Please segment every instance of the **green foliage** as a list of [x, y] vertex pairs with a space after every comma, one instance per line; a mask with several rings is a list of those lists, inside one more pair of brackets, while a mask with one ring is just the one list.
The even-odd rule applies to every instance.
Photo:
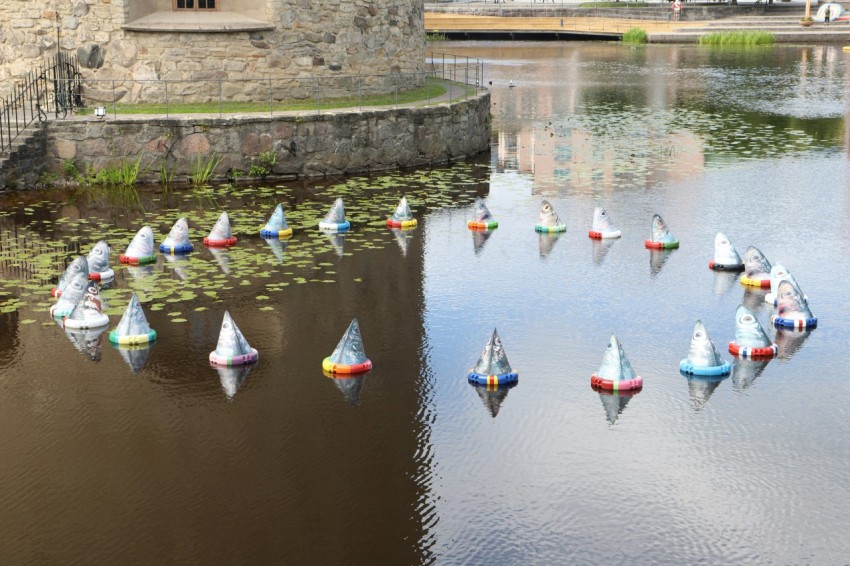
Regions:
[[73, 179], [77, 179], [80, 177], [80, 173], [75, 163], [70, 159], [65, 159], [63, 162], [63, 170], [66, 176]]
[[277, 154], [272, 150], [261, 152], [257, 158], [251, 158], [251, 164], [248, 170], [248, 175], [254, 177], [260, 177], [264, 180], [271, 171], [272, 171], [277, 162]]
[[38, 182], [39, 185], [48, 186], [48, 187], [54, 185], [58, 180], [58, 176], [50, 172], [45, 170], [40, 174]]
[[426, 32], [425, 37], [425, 41], [440, 41], [446, 39], [446, 34], [438, 31], [440, 30], [435, 30], [430, 32]]
[[160, 167], [160, 181], [164, 188], [168, 189], [171, 186], [175, 172], [174, 169], [169, 169], [166, 161], [164, 159]]
[[214, 153], [205, 157], [198, 154], [196, 162], [193, 167], [191, 178], [193, 186], [200, 187], [208, 184], [216, 169], [223, 159], [220, 155]]
[[775, 36], [771, 32], [748, 30], [750, 31], [740, 30], [736, 31], [725, 31], [706, 34], [699, 38], [699, 45], [716, 46], [745, 46], [770, 45], [775, 42]]
[[621, 40], [625, 43], [644, 44], [648, 42], [648, 37], [647, 33], [643, 28], [633, 27], [624, 33]]
[[99, 170], [89, 163], [87, 165], [83, 181], [89, 185], [96, 185], [129, 187], [135, 185], [142, 170], [141, 164], [145, 154], [141, 154], [135, 161], [123, 157], [116, 163], [111, 164], [104, 168]]

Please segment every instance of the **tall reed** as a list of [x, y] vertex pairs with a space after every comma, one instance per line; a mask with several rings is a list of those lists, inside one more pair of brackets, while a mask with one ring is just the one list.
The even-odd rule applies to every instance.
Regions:
[[218, 166], [222, 162], [223, 157], [215, 153], [205, 157], [198, 154], [196, 163], [194, 165], [191, 177], [193, 186], [198, 187], [208, 184]]

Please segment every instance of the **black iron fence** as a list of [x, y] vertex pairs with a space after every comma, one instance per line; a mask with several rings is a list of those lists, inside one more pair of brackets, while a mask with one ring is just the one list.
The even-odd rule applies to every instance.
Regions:
[[35, 120], [45, 121], [49, 112], [58, 117], [64, 117], [70, 111], [82, 107], [82, 81], [76, 57], [60, 52], [53, 56], [37, 70], [30, 71], [22, 82], [14, 86], [11, 94], [0, 101], [0, 153], [8, 151], [13, 140]]

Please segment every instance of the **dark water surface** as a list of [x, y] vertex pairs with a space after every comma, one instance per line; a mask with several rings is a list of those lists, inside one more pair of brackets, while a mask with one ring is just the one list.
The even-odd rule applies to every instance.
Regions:
[[[0, 563], [188, 563], [447, 564], [664, 563], [843, 564], [850, 558], [848, 402], [850, 239], [850, 167], [848, 163], [848, 56], [835, 47], [780, 47], [742, 52], [659, 46], [635, 49], [604, 43], [448, 43], [439, 50], [483, 58], [493, 91], [494, 143], [491, 160], [330, 183], [143, 192], [136, 196], [91, 191], [15, 194], [2, 202], [0, 230]], [[752, 244], [793, 272], [820, 323], [811, 334], [779, 334], [780, 357], [770, 362], [737, 362], [731, 377], [720, 381], [688, 380], [678, 372], [696, 319], [703, 319], [725, 360], [738, 304], [748, 304], [772, 336], [764, 295], [707, 268], [716, 231], [724, 231], [741, 251]], [[138, 292], [158, 339], [149, 351], [119, 352], [102, 336], [70, 336], [49, 319], [49, 290], [66, 261], [102, 237], [112, 243], [116, 282], [102, 292], [114, 327], [131, 293]], [[151, 225], [159, 242], [179, 215], [187, 215], [197, 252], [177, 263], [162, 257], [150, 268], [118, 267], [117, 258], [141, 224]], [[589, 385], [614, 331], [646, 386], [634, 396], [597, 394]], [[489, 391], [468, 385], [465, 377], [495, 325], [520, 382], [511, 390]], [[320, 368], [355, 315], [374, 369], [362, 379], [333, 380]], [[218, 372], [207, 364], [226, 308], [261, 357], [245, 372]], [[284, 202], [296, 236], [280, 247], [259, 238], [258, 231], [277, 202]], [[216, 255], [200, 244], [221, 210], [229, 210], [239, 244]], [[314, 227], [336, 196], [343, 196], [354, 231], [334, 240]], [[679, 250], [652, 254], [642, 246], [657, 211], [682, 243]], [[560, 238], [540, 237], [533, 230], [541, 199], [548, 198], [569, 228]], [[624, 237], [600, 244], [586, 237], [594, 205], [604, 205]], [[391, 233], [382, 223], [405, 193], [421, 224], [411, 233]], [[474, 198], [482, 195], [501, 226], [487, 237], [465, 229]]]

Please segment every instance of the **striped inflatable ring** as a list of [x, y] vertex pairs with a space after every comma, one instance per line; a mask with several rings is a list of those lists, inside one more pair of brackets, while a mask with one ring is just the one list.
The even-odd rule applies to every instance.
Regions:
[[728, 349], [731, 354], [743, 359], [761, 359], [772, 358], [776, 356], [778, 352], [778, 345], [774, 343], [767, 347], [749, 348], [751, 347], [741, 347], [733, 341], [728, 343]]
[[617, 238], [621, 237], [621, 230], [612, 231], [608, 232], [602, 232], [590, 230], [587, 235], [592, 239], [602, 239]]
[[650, 240], [645, 240], [645, 247], [648, 249], [675, 249], [679, 248], [679, 241], [675, 240], [671, 242], [658, 242]]
[[712, 259], [708, 265], [710, 269], [720, 271], [743, 271], [745, 268], [743, 263], [737, 264], [721, 264], [715, 263]]
[[251, 352], [247, 354], [236, 356], [218, 356], [215, 351], [211, 352], [209, 356], [209, 361], [212, 366], [233, 366], [242, 365], [255, 362], [258, 360], [258, 351], [251, 347]]
[[203, 240], [204, 245], [208, 247], [228, 247], [233, 245], [237, 243], [237, 237], [233, 236], [225, 239], [210, 239], [209, 237], [205, 237]]
[[418, 223], [416, 219], [409, 220], [403, 221], [398, 221], [390, 219], [387, 219], [386, 224], [388, 228], [397, 228], [406, 229], [416, 227]]
[[186, 244], [182, 244], [177, 246], [167, 246], [164, 244], [160, 244], [159, 249], [160, 252], [172, 255], [186, 254], [191, 252], [194, 250], [194, 246], [190, 243]]
[[157, 262], [156, 261], [156, 256], [154, 255], [149, 256], [133, 257], [128, 256], [121, 254], [123, 255], [119, 255], [119, 261], [121, 264], [136, 265], [143, 265]]
[[499, 226], [497, 221], [482, 222], [473, 221], [469, 221], [467, 225], [470, 230], [480, 230], [487, 231], [495, 229]]
[[109, 268], [105, 271], [101, 272], [90, 272], [88, 278], [93, 281], [100, 281], [109, 280], [114, 278], [115, 273], [113, 269]]
[[740, 283], [746, 286], [761, 288], [770, 288], [770, 282], [769, 275], [766, 276], [766, 278], [748, 278], [743, 275], [740, 279]]
[[496, 375], [490, 375], [480, 374], [470, 370], [467, 377], [469, 382], [489, 386], [498, 386], [510, 384], [518, 382], [518, 373], [514, 372]]
[[817, 327], [817, 318], [815, 317], [808, 319], [792, 319], [780, 317], [776, 315], [772, 315], [771, 320], [775, 327], [799, 330], [812, 329]]
[[91, 320], [81, 320], [65, 318], [63, 320], [63, 325], [65, 328], [76, 329], [86, 329], [99, 328], [109, 324], [109, 319], [107, 315], [100, 313], [100, 316], [92, 318]]
[[271, 238], [286, 239], [290, 238], [293, 234], [292, 228], [287, 228], [282, 230], [276, 231], [261, 229], [260, 233], [262, 238]]
[[542, 233], [559, 233], [567, 231], [567, 226], [562, 224], [554, 226], [545, 226], [538, 224], [534, 226], [535, 232]]
[[328, 356], [323, 360], [322, 365], [323, 370], [334, 375], [339, 374], [346, 374], [346, 375], [363, 373], [370, 370], [372, 367], [372, 361], [367, 359], [364, 363], [350, 365], [333, 363]]
[[591, 375], [591, 385], [605, 390], [616, 391], [623, 391], [641, 389], [643, 385], [643, 378], [639, 376], [629, 380], [607, 380], [602, 378], [595, 374]]
[[702, 376], [718, 376], [725, 375], [731, 372], [731, 365], [724, 361], [720, 366], [695, 366], [686, 359], [680, 361], [680, 371], [687, 374]]
[[341, 223], [331, 223], [319, 222], [319, 228], [324, 231], [336, 233], [349, 231], [351, 226], [350, 222], [346, 221]]
[[109, 333], [109, 339], [111, 343], [119, 345], [133, 345], [146, 344], [156, 340], [157, 334], [155, 330], [150, 330], [147, 334], [133, 335], [119, 336], [115, 330], [114, 330]]

